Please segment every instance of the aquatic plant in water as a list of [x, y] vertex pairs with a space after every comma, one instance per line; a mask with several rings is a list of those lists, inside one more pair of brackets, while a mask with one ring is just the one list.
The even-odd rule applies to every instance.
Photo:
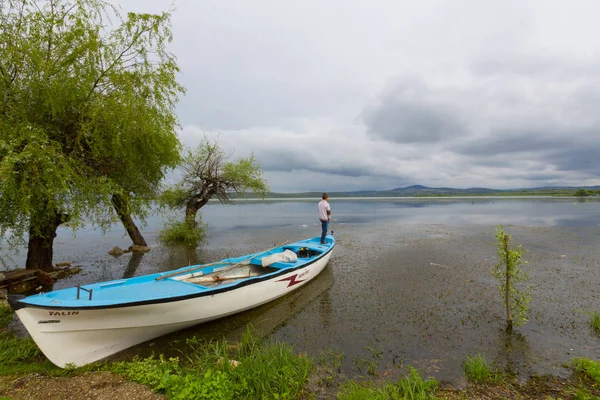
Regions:
[[531, 287], [524, 290], [519, 290], [515, 287], [516, 283], [528, 280], [528, 275], [525, 271], [521, 269], [521, 265], [527, 262], [522, 258], [525, 252], [520, 245], [512, 248], [512, 236], [507, 233], [502, 225], [496, 226], [495, 236], [496, 240], [495, 245], [498, 258], [498, 262], [494, 267], [492, 271], [493, 276], [500, 281], [500, 291], [503, 298], [506, 313], [507, 331], [511, 333], [513, 326], [517, 327], [528, 321], [527, 317], [531, 298]]

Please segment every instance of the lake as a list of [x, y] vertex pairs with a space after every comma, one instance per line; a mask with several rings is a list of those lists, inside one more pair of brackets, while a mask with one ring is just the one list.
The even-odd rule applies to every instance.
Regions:
[[[600, 357], [600, 341], [588, 326], [589, 312], [600, 311], [600, 273], [600, 250], [597, 245], [600, 231], [600, 199], [475, 197], [454, 198], [330, 199], [337, 246], [328, 267], [317, 279], [289, 296], [247, 312], [170, 335], [125, 351], [116, 357], [149, 354], [158, 348], [167, 352], [177, 347], [177, 342], [194, 335], [209, 338], [224, 336], [234, 341], [249, 323], [264, 335], [289, 342], [301, 351], [316, 355], [325, 350], [332, 350], [344, 355], [343, 370], [350, 375], [365, 375], [366, 365], [373, 362], [379, 370], [388, 374], [401, 373], [406, 365], [412, 365], [439, 379], [458, 382], [462, 379], [460, 366], [466, 355], [482, 352], [490, 360], [524, 377], [532, 373], [567, 374], [562, 364], [574, 356]], [[122, 228], [116, 225], [106, 233], [88, 228], [77, 232], [75, 239], [69, 230], [61, 228], [55, 241], [54, 262], [68, 261], [83, 267], [83, 273], [55, 283], [57, 288], [156, 272], [266, 249], [287, 240], [294, 241], [320, 234], [315, 200], [239, 201], [232, 205], [209, 204], [202, 209], [202, 219], [208, 226], [208, 242], [193, 251], [164, 247], [155, 242], [163, 218], [152, 216], [142, 230], [153, 251], [143, 256], [126, 255], [116, 258], [106, 254], [113, 246], [128, 247], [130, 243]], [[496, 263], [493, 234], [496, 224], [502, 224], [525, 249], [532, 293], [530, 320], [511, 336], [505, 334], [498, 284], [490, 274], [491, 267]], [[15, 265], [23, 266], [25, 253], [13, 256]]]

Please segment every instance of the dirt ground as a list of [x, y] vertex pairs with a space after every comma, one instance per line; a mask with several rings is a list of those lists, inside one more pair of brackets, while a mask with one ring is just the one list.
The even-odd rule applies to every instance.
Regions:
[[[74, 377], [63, 377], [55, 378], [38, 374], [32, 374], [14, 379], [10, 377], [0, 377], [0, 399], [29, 400], [43, 399], [48, 400], [151, 400], [167, 399], [164, 395], [154, 393], [148, 388], [142, 385], [127, 381], [115, 374], [108, 372], [97, 372]], [[591, 396], [600, 396], [600, 389], [591, 382], [575, 377], [566, 379], [549, 377], [533, 377], [524, 384], [472, 385], [460, 390], [442, 385], [436, 394], [436, 398], [451, 400], [474, 399], [478, 400], [523, 399], [578, 399], [575, 387], [585, 387]], [[324, 399], [335, 399], [336, 388], [312, 387], [309, 391], [309, 398]], [[592, 399], [597, 397], [584, 397]]]
[[38, 374], [32, 374], [16, 378], [5, 376], [0, 376], [0, 399], [4, 397], [17, 400], [100, 400], [153, 400], [166, 399], [165, 396], [154, 393], [146, 386], [128, 381], [118, 375], [108, 372], [100, 372], [71, 377], [51, 377]]

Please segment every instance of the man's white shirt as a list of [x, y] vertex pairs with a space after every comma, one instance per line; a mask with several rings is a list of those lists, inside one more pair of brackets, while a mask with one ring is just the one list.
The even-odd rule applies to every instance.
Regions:
[[325, 200], [321, 200], [318, 205], [319, 215], [320, 220], [329, 220], [330, 217], [327, 212], [327, 211], [331, 211], [329, 203]]

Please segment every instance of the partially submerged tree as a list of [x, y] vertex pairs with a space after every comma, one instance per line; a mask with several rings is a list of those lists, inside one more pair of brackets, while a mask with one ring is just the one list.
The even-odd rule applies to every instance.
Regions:
[[521, 269], [521, 265], [526, 262], [522, 257], [525, 252], [520, 245], [513, 248], [512, 243], [512, 236], [506, 233], [503, 226], [499, 225], [496, 227], [495, 236], [496, 240], [495, 244], [498, 261], [492, 271], [494, 277], [499, 280], [501, 293], [506, 314], [506, 319], [507, 323], [506, 330], [512, 333], [513, 326], [518, 327], [527, 321], [528, 309], [531, 298], [531, 292], [530, 288], [523, 290], [518, 290], [515, 284], [528, 280], [528, 274]]
[[230, 203], [233, 195], [244, 195], [250, 192], [256, 193], [264, 197], [268, 190], [267, 182], [263, 179], [261, 170], [253, 155], [231, 161], [232, 154], [226, 154], [216, 142], [206, 139], [193, 151], [188, 149], [181, 165], [183, 176], [181, 181], [164, 191], [163, 197], [170, 208], [185, 209], [184, 223], [172, 223], [170, 228], [172, 235], [162, 233], [162, 239], [167, 242], [183, 241], [192, 244], [202, 237], [198, 230], [197, 213], [212, 197], [223, 203]]
[[154, 15], [129, 13], [126, 18], [121, 17], [117, 10], [102, 0], [0, 0], [0, 238], [10, 231], [12, 246], [28, 237], [27, 268], [51, 269], [53, 241], [58, 227], [67, 221], [75, 229], [87, 220], [106, 227], [114, 219], [111, 210], [115, 207], [127, 230], [132, 229], [130, 216], [133, 210], [143, 215], [143, 211], [155, 197], [166, 169], [175, 167], [180, 159], [180, 147], [176, 131], [177, 119], [173, 108], [183, 88], [175, 81], [178, 69], [174, 56], [167, 52], [166, 46], [172, 39], [169, 13]]

